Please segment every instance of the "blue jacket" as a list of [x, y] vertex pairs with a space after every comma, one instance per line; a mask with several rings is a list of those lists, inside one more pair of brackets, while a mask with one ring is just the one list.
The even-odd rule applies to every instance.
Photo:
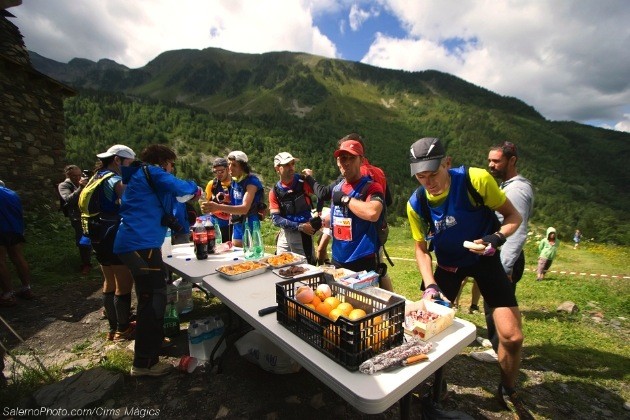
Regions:
[[121, 201], [120, 215], [122, 219], [114, 244], [114, 252], [118, 254], [130, 252], [138, 250], [160, 248], [164, 240], [167, 227], [161, 225], [161, 219], [165, 214], [173, 214], [176, 198], [195, 194], [198, 188], [194, 182], [181, 180], [157, 166], [147, 165], [154, 189], [149, 184], [141, 165], [122, 167], [122, 181], [127, 185]]
[[24, 229], [23, 210], [19, 196], [14, 191], [4, 187], [0, 187], [0, 232], [5, 233], [15, 233], [23, 235], [24, 233]]

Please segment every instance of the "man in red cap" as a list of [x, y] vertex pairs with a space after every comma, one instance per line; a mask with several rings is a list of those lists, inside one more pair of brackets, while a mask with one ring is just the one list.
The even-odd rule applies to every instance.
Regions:
[[361, 166], [364, 160], [364, 153], [362, 144], [355, 140], [348, 140], [343, 142], [334, 154], [343, 180], [332, 189], [332, 202], [330, 216], [323, 222], [331, 227], [333, 239], [332, 252], [332, 262], [335, 266], [342, 267], [355, 271], [368, 270], [376, 270], [379, 247], [378, 235], [376, 223], [379, 219], [383, 210], [384, 194], [383, 187], [368, 176], [361, 173]]

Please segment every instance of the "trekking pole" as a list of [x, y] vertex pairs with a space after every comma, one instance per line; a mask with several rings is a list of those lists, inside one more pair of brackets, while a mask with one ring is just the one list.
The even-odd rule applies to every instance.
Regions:
[[33, 369], [17, 359], [4, 345], [4, 344], [0, 342], [0, 346], [4, 350], [6, 354], [10, 356], [13, 361], [24, 368], [31, 369], [45, 379], [48, 379], [55, 382], [55, 379], [46, 368], [37, 356], [32, 348], [26, 344], [26, 343], [22, 338], [9, 324], [0, 314], [0, 320], [6, 327], [19, 341], [25, 345], [39, 366], [46, 375], [45, 376], [38, 371]]

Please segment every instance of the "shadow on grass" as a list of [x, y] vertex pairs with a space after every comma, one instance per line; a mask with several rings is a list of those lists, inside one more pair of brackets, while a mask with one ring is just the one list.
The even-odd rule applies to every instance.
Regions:
[[[583, 419], [606, 418], [621, 418], [628, 415], [623, 408], [624, 400], [616, 392], [587, 379], [593, 378], [588, 371], [580, 371], [578, 376], [583, 377], [585, 381], [557, 378], [545, 379], [538, 373], [528, 371], [534, 369], [531, 365], [531, 358], [527, 358], [523, 363], [519, 379], [519, 391], [526, 404], [536, 416], [547, 418], [572, 418]], [[458, 392], [452, 395], [445, 405], [449, 410], [460, 410], [477, 418], [505, 418], [506, 413], [495, 399], [500, 376], [497, 364], [480, 363], [468, 356], [459, 354], [445, 366], [445, 378], [449, 384], [449, 388], [458, 387]], [[601, 375], [598, 379], [615, 379], [623, 374], [612, 373], [608, 375]], [[482, 394], [473, 390], [482, 387]], [[546, 365], [553, 364], [552, 360], [547, 360]], [[527, 353], [531, 353], [531, 349], [527, 348]], [[570, 375], [574, 373], [570, 372], [562, 374]]]

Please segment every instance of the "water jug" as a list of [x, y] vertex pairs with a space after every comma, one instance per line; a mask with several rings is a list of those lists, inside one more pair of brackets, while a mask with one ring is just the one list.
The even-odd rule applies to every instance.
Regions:
[[205, 358], [204, 346], [203, 344], [204, 336], [202, 326], [196, 322], [191, 322], [188, 328], [188, 334], [189, 352], [190, 356], [194, 357], [199, 360], [203, 362], [209, 360]]
[[[204, 327], [203, 326], [205, 337], [203, 342], [204, 348], [204, 353], [209, 361], [214, 349], [224, 332], [224, 324], [220, 317], [215, 317], [206, 319], [203, 323]], [[226, 347], [225, 339], [214, 354], [214, 358], [216, 358], [222, 354]]]
[[177, 289], [177, 309], [180, 314], [186, 314], [192, 311], [194, 307], [194, 303], [192, 293], [192, 283], [182, 278], [179, 278], [172, 283]]

